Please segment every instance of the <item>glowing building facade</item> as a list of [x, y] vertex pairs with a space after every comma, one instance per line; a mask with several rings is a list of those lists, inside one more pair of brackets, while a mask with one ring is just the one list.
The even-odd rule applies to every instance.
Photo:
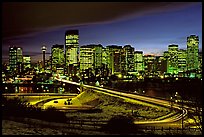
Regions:
[[111, 72], [111, 74], [117, 73], [122, 71], [121, 58], [122, 46], [112, 45], [110, 45], [106, 47], [108, 52], [108, 62]]
[[108, 55], [108, 49], [104, 47], [102, 47], [102, 64], [104, 68], [111, 68], [109, 66], [108, 57], [109, 53]]
[[24, 55], [23, 58], [23, 67], [25, 71], [27, 68], [31, 68], [31, 57], [28, 55]]
[[57, 45], [53, 45], [51, 51], [52, 49], [51, 56], [51, 68], [53, 72], [57, 72], [57, 70], [62, 70], [63, 72], [64, 64], [64, 45], [60, 45], [56, 44]]
[[45, 58], [46, 49], [47, 49], [45, 45], [43, 45], [41, 49], [42, 51], [42, 67], [44, 72], [45, 68], [45, 60], [46, 56]]
[[144, 71], [143, 57], [143, 51], [135, 51], [134, 54], [134, 70], [137, 72]]
[[186, 50], [182, 49], [181, 48], [178, 52], [178, 72], [182, 73], [186, 72], [186, 59], [187, 57]]
[[85, 46], [81, 46], [80, 49], [80, 72], [85, 72], [86, 69], [94, 69], [94, 65], [93, 67], [94, 61], [94, 50], [93, 46], [89, 46], [87, 45]]
[[199, 43], [199, 37], [195, 35], [190, 35], [192, 36], [187, 37], [187, 69], [188, 71], [197, 70], [199, 65], [198, 56], [199, 51], [198, 47]]
[[79, 34], [78, 30], [69, 30], [65, 32], [65, 74], [76, 74], [79, 66]]
[[100, 44], [98, 45], [93, 45], [94, 53], [94, 69], [97, 68], [101, 68], [102, 66], [102, 45]]
[[121, 56], [124, 58], [121, 58], [121, 62], [125, 62], [123, 64], [125, 65], [121, 67], [124, 67], [125, 72], [134, 72], [134, 49], [135, 48], [131, 47], [131, 45], [126, 45], [123, 47], [122, 54]]
[[149, 54], [148, 55], [144, 55], [143, 57], [144, 63], [144, 68], [145, 74], [150, 75], [152, 75], [154, 70], [155, 55]]
[[171, 74], [178, 74], [178, 45], [177, 45], [171, 44], [173, 45], [169, 45], [168, 48], [169, 57], [168, 62], [167, 72]]
[[22, 53], [22, 49], [21, 47], [17, 47], [13, 46], [15, 47], [9, 47], [9, 62], [10, 72], [21, 72], [22, 70], [23, 57]]

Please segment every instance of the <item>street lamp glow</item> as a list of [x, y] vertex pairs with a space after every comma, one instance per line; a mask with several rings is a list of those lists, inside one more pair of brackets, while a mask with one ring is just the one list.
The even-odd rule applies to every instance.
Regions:
[[119, 73], [118, 78], [122, 78], [122, 74], [120, 74]]

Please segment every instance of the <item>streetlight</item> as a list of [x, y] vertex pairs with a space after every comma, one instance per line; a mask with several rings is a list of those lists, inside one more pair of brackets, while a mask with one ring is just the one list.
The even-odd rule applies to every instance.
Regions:
[[[182, 96], [180, 96], [177, 91], [175, 95], [176, 99], [176, 102], [178, 102], [178, 99], [181, 100], [181, 105], [182, 113], [182, 132], [183, 134], [183, 129], [184, 125], [183, 124], [184, 124], [183, 117], [183, 100]], [[182, 91], [182, 95], [183, 95], [183, 89]]]
[[63, 93], [65, 90], [65, 83], [63, 83]]
[[171, 95], [170, 99], [170, 103], [171, 109], [172, 111], [173, 101], [173, 97]]
[[42, 84], [41, 88], [42, 86], [42, 92], [44, 87]]

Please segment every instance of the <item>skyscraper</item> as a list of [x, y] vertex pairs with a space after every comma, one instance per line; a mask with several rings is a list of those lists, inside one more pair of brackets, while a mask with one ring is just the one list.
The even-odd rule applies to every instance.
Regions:
[[85, 45], [87, 46], [81, 46], [80, 49], [80, 71], [83, 72], [88, 69], [93, 69], [94, 67], [94, 50], [93, 46], [89, 45]]
[[51, 67], [52, 71], [56, 72], [58, 69], [62, 69], [64, 66], [64, 45], [60, 45], [56, 44], [57, 45], [53, 45], [51, 49], [52, 50], [51, 53]]
[[123, 55], [121, 55], [125, 57], [123, 58], [124, 60], [124, 64], [125, 72], [134, 72], [134, 47], [131, 47], [131, 45], [125, 45], [123, 48]]
[[28, 55], [24, 55], [23, 58], [23, 64], [24, 66], [23, 67], [25, 71], [27, 68], [31, 68], [31, 57]]
[[182, 72], [186, 72], [186, 59], [187, 57], [186, 50], [182, 49], [181, 48], [178, 52], [178, 71], [184, 73]]
[[102, 47], [102, 63], [105, 68], [110, 68], [108, 64], [109, 64], [108, 61], [108, 57], [109, 53], [108, 55], [108, 49], [104, 47]]
[[110, 66], [111, 72], [111, 74], [115, 74], [113, 73], [117, 72], [115, 73], [120, 72], [122, 71], [121, 59], [121, 56], [122, 46], [112, 45], [110, 45], [106, 47], [108, 52], [108, 66]]
[[199, 65], [198, 56], [199, 51], [198, 47], [199, 43], [199, 37], [195, 35], [189, 35], [191, 36], [187, 37], [187, 69], [188, 71], [197, 70]]
[[80, 69], [78, 68], [79, 66], [79, 34], [78, 30], [69, 30], [65, 32], [65, 73], [71, 74], [76, 73], [77, 69]]
[[135, 51], [134, 54], [134, 70], [137, 72], [139, 72], [144, 70], [143, 59], [143, 51]]
[[17, 47], [13, 46], [15, 47], [10, 47], [9, 50], [9, 61], [10, 71], [13, 72], [21, 72], [23, 59], [22, 50], [22, 48], [21, 47]]
[[155, 55], [149, 54], [143, 56], [144, 64], [144, 68], [145, 74], [150, 75], [152, 75], [154, 70], [156, 70], [154, 68], [155, 64], [154, 66], [155, 59]]
[[168, 65], [167, 72], [171, 74], [178, 74], [178, 45], [171, 44], [173, 45], [169, 45], [168, 48], [169, 57], [168, 61]]
[[47, 49], [45, 45], [43, 45], [41, 49], [42, 51], [42, 64], [43, 72], [45, 69], [45, 55], [46, 49]]
[[93, 45], [94, 51], [94, 69], [97, 68], [101, 68], [102, 66], [102, 45], [100, 44], [96, 45]]

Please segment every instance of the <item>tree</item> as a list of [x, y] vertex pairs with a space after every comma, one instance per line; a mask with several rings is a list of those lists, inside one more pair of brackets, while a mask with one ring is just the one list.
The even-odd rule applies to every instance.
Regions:
[[192, 119], [193, 119], [195, 124], [202, 134], [202, 123], [203, 125], [202, 120], [202, 100], [200, 100], [200, 98], [195, 97], [193, 98], [191, 97], [192, 104], [191, 102], [190, 107], [191, 107], [193, 111], [188, 113], [188, 116]]

